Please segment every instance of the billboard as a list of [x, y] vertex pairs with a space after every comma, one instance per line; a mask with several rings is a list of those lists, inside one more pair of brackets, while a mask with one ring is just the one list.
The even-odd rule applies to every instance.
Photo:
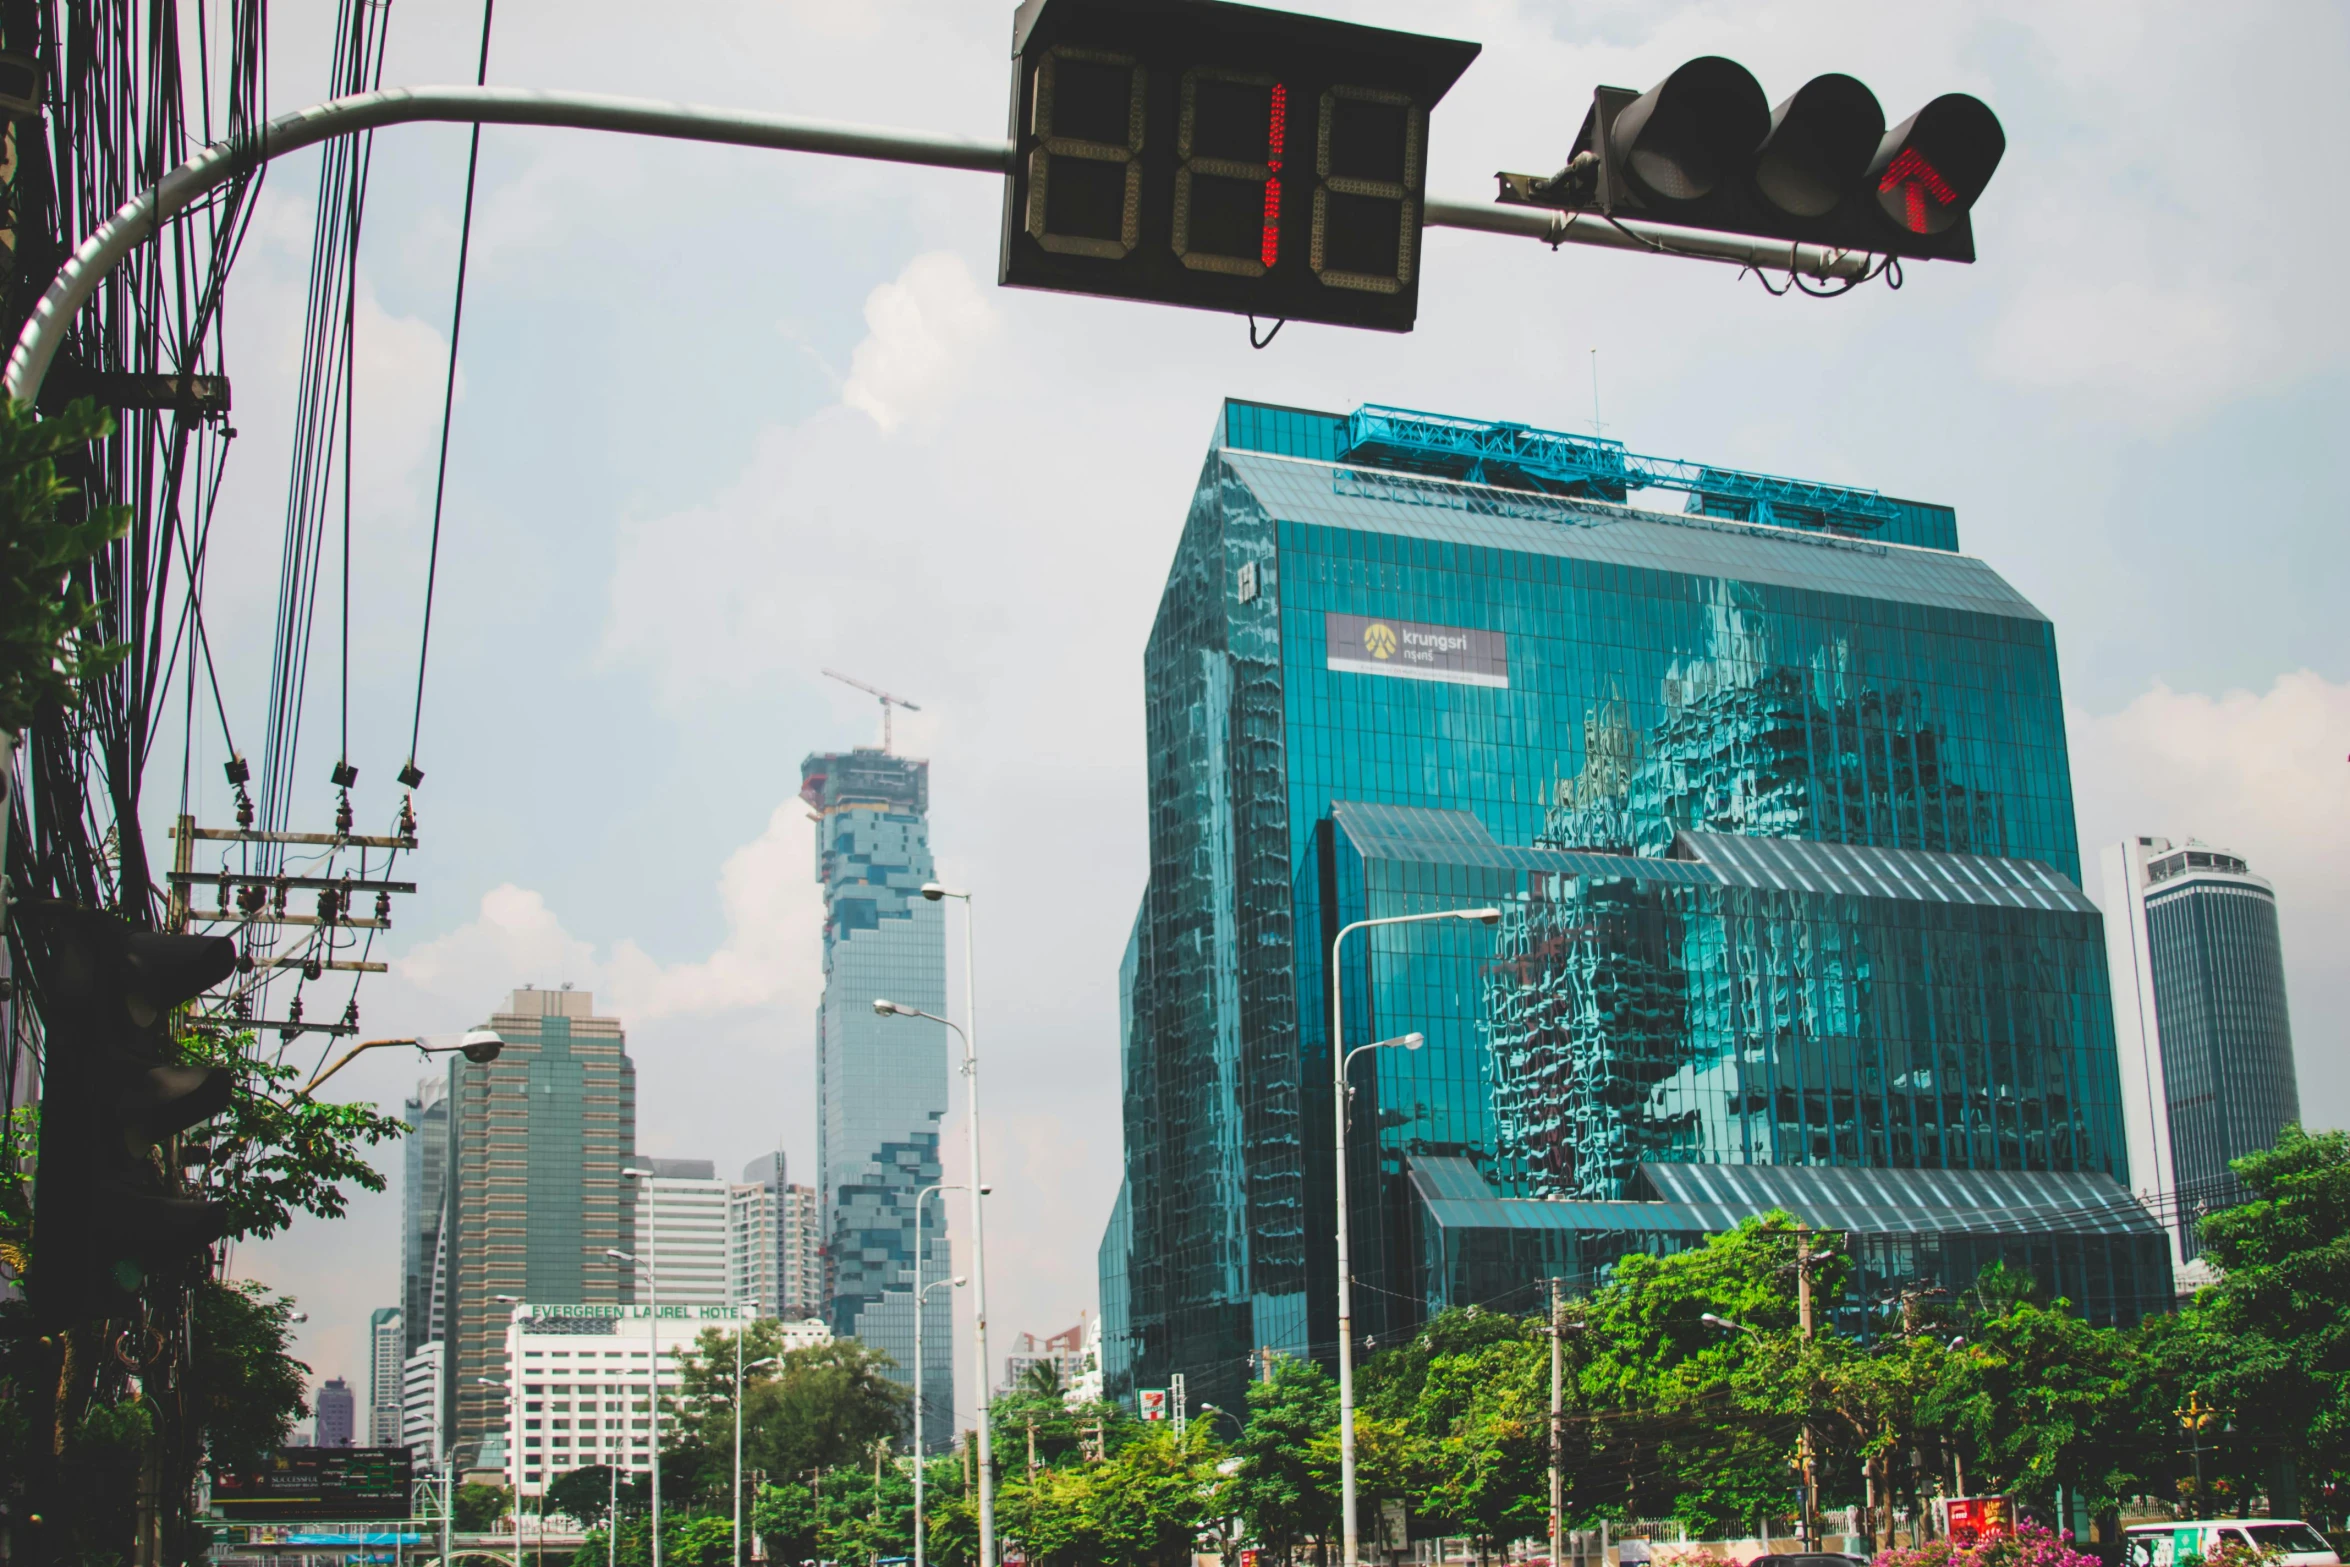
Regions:
[[1421, 623], [1392, 618], [1325, 613], [1326, 668], [1336, 671], [1505, 689], [1509, 686], [1506, 641], [1502, 633]]
[[2014, 1516], [2009, 1498], [2002, 1496], [1978, 1496], [1940, 1499], [1946, 1534], [1952, 1545], [1963, 1547], [2013, 1532]]
[[212, 1512], [231, 1522], [313, 1520], [356, 1521], [407, 1519], [411, 1514], [411, 1455], [405, 1447], [301, 1448], [281, 1448], [273, 1462], [258, 1469], [215, 1470], [211, 1479]]

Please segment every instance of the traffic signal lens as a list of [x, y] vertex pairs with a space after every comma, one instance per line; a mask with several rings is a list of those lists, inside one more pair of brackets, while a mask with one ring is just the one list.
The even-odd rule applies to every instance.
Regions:
[[1287, 97], [1286, 86], [1269, 76], [1202, 68], [1185, 73], [1179, 130], [1173, 242], [1177, 254], [1189, 269], [1259, 277], [1278, 260]]
[[1646, 194], [1667, 201], [1693, 201], [1708, 195], [1725, 177], [1746, 167], [1771, 129], [1771, 113], [1767, 98], [1751, 73], [1732, 60], [1708, 56], [1688, 62], [1617, 115], [1610, 133], [1627, 172]]
[[1913, 235], [1935, 235], [1946, 231], [1964, 217], [1987, 184], [2004, 153], [2004, 133], [1995, 115], [1979, 100], [1965, 94], [1950, 94], [1937, 98], [1885, 136], [1867, 173], [1879, 207], [1889, 220]]
[[1771, 127], [1756, 163], [1755, 184], [1766, 200], [1786, 214], [1813, 219], [1829, 213], [1858, 182], [1885, 134], [1884, 115], [1872, 91], [1848, 75], [1832, 73], [1815, 78], [1773, 111]]

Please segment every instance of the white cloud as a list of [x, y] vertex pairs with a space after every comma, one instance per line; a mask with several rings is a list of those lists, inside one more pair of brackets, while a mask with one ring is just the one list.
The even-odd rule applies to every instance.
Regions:
[[2324, 1125], [2350, 1123], [2350, 1066], [2343, 1053], [2350, 986], [2339, 956], [2350, 944], [2350, 831], [2350, 686], [2306, 670], [2280, 676], [2266, 692], [2236, 690], [2214, 697], [2157, 684], [2115, 714], [2071, 713], [2069, 721], [2085, 862], [2093, 867], [2098, 846], [2133, 835], [2192, 836], [2238, 851], [2276, 885], [2305, 1117]]
[[631, 936], [619, 939], [604, 953], [568, 931], [540, 893], [507, 882], [483, 894], [477, 918], [447, 935], [417, 946], [393, 966], [399, 980], [435, 996], [479, 1002], [526, 982], [543, 986], [566, 981], [596, 992], [598, 1009], [639, 1024], [693, 1015], [812, 1006], [817, 990], [808, 957], [819, 948], [821, 897], [808, 871], [809, 841], [803, 809], [796, 800], [778, 804], [761, 836], [730, 854], [720, 871], [718, 892], [727, 934], [707, 959], [661, 963]]
[[959, 256], [942, 250], [915, 257], [894, 281], [874, 288], [863, 309], [869, 332], [855, 349], [841, 402], [868, 415], [885, 433], [940, 411], [963, 386], [973, 349], [996, 327], [996, 313]]

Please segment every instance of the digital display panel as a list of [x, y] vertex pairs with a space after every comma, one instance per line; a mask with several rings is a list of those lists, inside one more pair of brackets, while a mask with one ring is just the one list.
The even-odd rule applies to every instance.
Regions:
[[230, 1521], [280, 1521], [305, 1520], [364, 1521], [407, 1519], [410, 1515], [412, 1474], [411, 1455], [405, 1447], [295, 1448], [281, 1448], [272, 1463], [260, 1469], [216, 1470], [211, 1477], [212, 1511]]
[[1029, 0], [1016, 17], [1012, 129], [1018, 157], [1008, 188], [1000, 280], [1005, 284], [1142, 299], [1276, 319], [1409, 331], [1416, 314], [1429, 111], [1478, 52], [1475, 45], [1201, 0]]

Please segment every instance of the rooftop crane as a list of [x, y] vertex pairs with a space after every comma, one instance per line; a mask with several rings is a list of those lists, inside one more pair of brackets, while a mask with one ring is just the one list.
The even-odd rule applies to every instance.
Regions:
[[860, 680], [830, 669], [822, 669], [823, 675], [865, 692], [877, 698], [881, 705], [883, 722], [882, 751], [889, 752], [892, 744], [891, 709], [893, 705], [911, 712], [920, 711], [919, 705]]

